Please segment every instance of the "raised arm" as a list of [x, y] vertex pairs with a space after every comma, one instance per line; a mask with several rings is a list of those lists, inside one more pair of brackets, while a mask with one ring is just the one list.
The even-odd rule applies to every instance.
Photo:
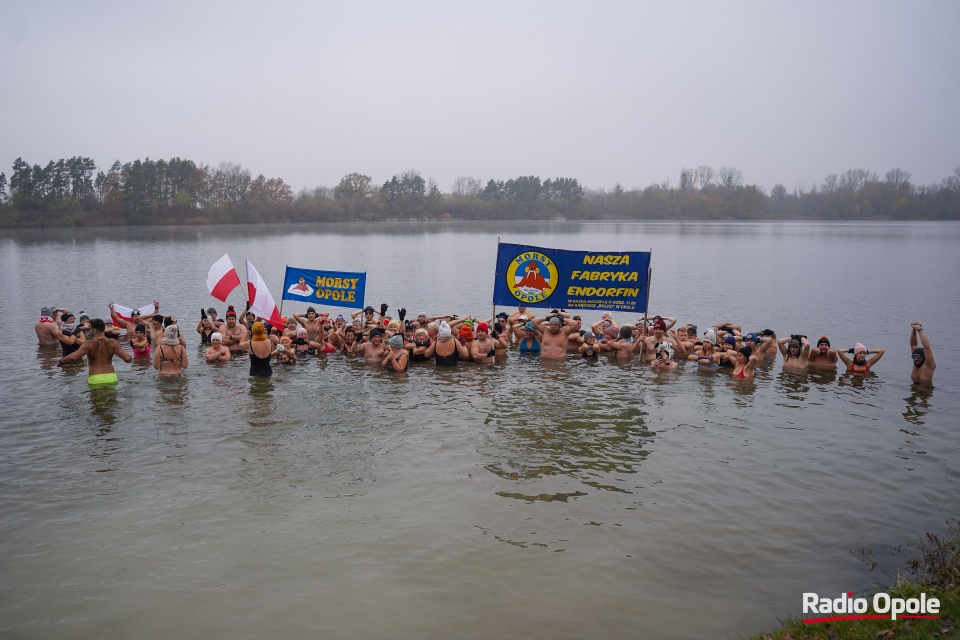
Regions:
[[874, 354], [872, 358], [871, 358], [865, 363], [869, 367], [875, 364], [883, 355], [885, 351], [884, 349], [875, 349], [868, 351], [868, 354]]

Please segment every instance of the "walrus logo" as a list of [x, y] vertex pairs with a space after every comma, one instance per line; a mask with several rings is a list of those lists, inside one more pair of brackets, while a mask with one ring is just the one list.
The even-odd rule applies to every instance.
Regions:
[[544, 301], [552, 295], [558, 280], [558, 271], [554, 262], [547, 256], [539, 252], [525, 252], [518, 255], [511, 261], [506, 274], [506, 281], [512, 295], [518, 300], [528, 305], [532, 305]]

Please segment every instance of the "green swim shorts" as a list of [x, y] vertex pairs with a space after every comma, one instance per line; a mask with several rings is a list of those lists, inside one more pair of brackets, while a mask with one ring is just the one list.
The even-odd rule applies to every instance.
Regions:
[[111, 373], [96, 374], [88, 376], [88, 386], [98, 386], [114, 384], [118, 383], [118, 378], [115, 372], [109, 372]]

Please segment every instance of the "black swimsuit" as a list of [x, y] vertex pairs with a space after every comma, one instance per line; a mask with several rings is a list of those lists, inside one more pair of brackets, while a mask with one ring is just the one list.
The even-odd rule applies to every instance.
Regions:
[[270, 355], [262, 358], [256, 355], [253, 350], [251, 344], [251, 348], [249, 352], [250, 360], [250, 376], [255, 377], [270, 377], [272, 374], [272, 368], [270, 362]]
[[443, 356], [435, 351], [436, 366], [456, 366], [458, 361], [458, 350], [455, 348], [453, 352], [447, 356]]
[[[426, 353], [416, 354], [411, 350], [410, 356], [408, 361], [422, 362], [427, 360]], [[424, 342], [417, 341], [414, 343], [416, 347], [430, 347], [430, 341]]]

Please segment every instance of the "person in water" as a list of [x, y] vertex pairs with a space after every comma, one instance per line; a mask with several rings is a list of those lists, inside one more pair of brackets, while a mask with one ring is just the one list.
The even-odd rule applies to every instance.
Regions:
[[207, 362], [225, 362], [231, 359], [230, 351], [222, 343], [222, 335], [218, 332], [214, 332], [210, 337], [210, 342], [211, 346], [205, 349], [205, 357]]
[[272, 368], [270, 363], [273, 352], [273, 344], [267, 335], [265, 326], [263, 322], [257, 321], [252, 324], [250, 338], [240, 343], [239, 348], [249, 350], [250, 362], [250, 369], [249, 376], [254, 377], [272, 377]]
[[95, 318], [90, 321], [93, 337], [81, 344], [79, 348], [59, 361], [58, 366], [80, 361], [86, 355], [88, 364], [88, 382], [89, 386], [111, 385], [116, 384], [118, 380], [112, 361], [114, 355], [128, 363], [132, 362], [132, 356], [124, 351], [117, 341], [104, 337], [105, 325], [103, 319]]
[[402, 335], [398, 334], [394, 334], [389, 341], [389, 351], [385, 356], [381, 363], [382, 367], [387, 370], [399, 372], [406, 371], [409, 363], [409, 354], [404, 347], [404, 340]]
[[456, 366], [459, 359], [469, 360], [469, 352], [465, 346], [458, 340], [454, 338], [451, 328], [446, 321], [442, 321], [439, 326], [437, 339], [429, 346], [425, 352], [427, 358], [435, 357], [435, 362], [436, 366], [441, 367]]
[[809, 355], [811, 350], [809, 341], [805, 335], [792, 335], [778, 340], [778, 348], [783, 357], [783, 368], [800, 370], [808, 368]]
[[728, 356], [735, 361], [735, 366], [732, 372], [732, 377], [743, 379], [751, 379], [755, 377], [755, 368], [759, 361], [756, 355], [752, 353], [753, 349], [749, 346], [745, 346], [738, 351], [728, 350]]
[[811, 350], [808, 356], [808, 368], [813, 369], [835, 369], [838, 358], [837, 351], [831, 348], [831, 344], [827, 336], [821, 336], [817, 343], [816, 348]]
[[542, 333], [541, 357], [551, 359], [565, 359], [570, 333], [578, 332], [576, 322], [569, 317], [565, 312], [559, 311], [547, 317], [536, 318], [532, 321], [537, 330]]
[[678, 368], [678, 363], [672, 360], [673, 354], [673, 347], [670, 341], [662, 341], [656, 348], [656, 357], [650, 367], [655, 370], [668, 370]]
[[505, 349], [507, 345], [505, 340], [502, 336], [496, 339], [490, 335], [488, 324], [484, 322], [477, 325], [477, 331], [475, 339], [470, 343], [470, 352], [474, 362], [482, 364], [492, 364], [497, 353], [497, 347], [498, 345]]
[[321, 320], [313, 307], [308, 307], [306, 314], [293, 313], [292, 318], [307, 330], [308, 339], [317, 342], [323, 342], [323, 340], [317, 338], [321, 331]]
[[[936, 367], [929, 341], [924, 331], [920, 322], [913, 322], [911, 326], [910, 345], [913, 364], [913, 369], [911, 372], [911, 380], [916, 383], [927, 383], [931, 382]], [[919, 336], [921, 346], [918, 347], [917, 340]]]
[[155, 348], [153, 365], [158, 371], [160, 376], [180, 376], [188, 366], [188, 356], [177, 324], [170, 324], [164, 330], [160, 345]]
[[75, 352], [82, 346], [86, 339], [81, 326], [77, 323], [73, 312], [67, 311], [61, 317], [62, 323], [59, 328], [57, 336], [61, 347], [62, 355], [64, 357]]
[[[862, 343], [857, 343], [852, 349], [842, 350], [837, 350], [838, 357], [848, 367], [848, 373], [865, 373], [869, 372], [871, 367], [883, 356], [885, 350], [881, 349], [868, 350]], [[870, 355], [874, 356], [868, 360], [866, 357]], [[853, 354], [852, 360], [848, 354]]]
[[225, 324], [221, 326], [220, 331], [222, 338], [222, 344], [228, 348], [231, 352], [242, 351], [241, 342], [247, 341], [247, 329], [245, 325], [239, 323], [237, 319], [237, 314], [233, 306], [230, 305], [225, 315], [226, 320]]
[[520, 328], [513, 329], [518, 336], [518, 348], [521, 353], [539, 353], [541, 349], [542, 332], [538, 331], [533, 322], [528, 321]]
[[599, 350], [596, 337], [592, 330], [587, 330], [582, 337], [583, 337], [583, 343], [579, 348], [578, 352], [581, 358], [588, 359], [597, 359], [599, 355]]
[[137, 324], [134, 329], [133, 336], [130, 341], [134, 356], [149, 356], [150, 352], [150, 342], [147, 336], [147, 330], [144, 324]]

